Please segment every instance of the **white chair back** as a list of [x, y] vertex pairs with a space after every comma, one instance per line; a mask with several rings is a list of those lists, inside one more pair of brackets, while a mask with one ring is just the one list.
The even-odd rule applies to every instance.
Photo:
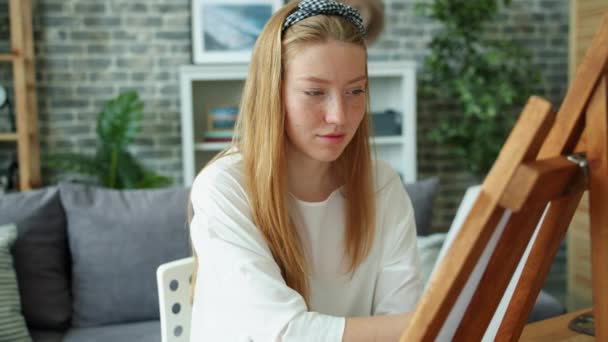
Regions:
[[157, 280], [159, 299], [160, 319], [162, 342], [170, 342], [189, 341], [190, 335], [191, 306], [190, 297], [190, 290], [191, 278], [194, 266], [194, 258], [190, 257], [166, 263], [159, 266], [157, 270]]

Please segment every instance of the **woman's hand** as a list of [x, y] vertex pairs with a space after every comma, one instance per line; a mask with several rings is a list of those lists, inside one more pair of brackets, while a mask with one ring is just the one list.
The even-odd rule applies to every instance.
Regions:
[[355, 317], [347, 318], [342, 342], [397, 342], [409, 323], [413, 314], [411, 311], [407, 313], [366, 317]]

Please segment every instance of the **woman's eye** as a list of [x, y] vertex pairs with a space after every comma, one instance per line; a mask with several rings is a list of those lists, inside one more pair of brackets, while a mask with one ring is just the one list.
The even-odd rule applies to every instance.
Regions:
[[321, 91], [315, 90], [311, 90], [309, 91], [304, 91], [305, 94], [311, 96], [319, 96], [323, 95], [323, 92]]
[[365, 93], [365, 90], [363, 89], [354, 89], [352, 90], [347, 93], [354, 95], [360, 95]]

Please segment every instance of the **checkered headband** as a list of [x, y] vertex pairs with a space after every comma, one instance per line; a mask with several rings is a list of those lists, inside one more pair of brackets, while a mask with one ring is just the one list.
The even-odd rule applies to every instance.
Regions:
[[303, 0], [298, 4], [298, 9], [287, 17], [282, 28], [282, 32], [292, 25], [300, 21], [309, 17], [322, 14], [327, 15], [334, 15], [343, 17], [351, 22], [357, 29], [361, 35], [361, 36], [365, 38], [367, 34], [361, 15], [356, 9], [342, 3], [331, 0]]

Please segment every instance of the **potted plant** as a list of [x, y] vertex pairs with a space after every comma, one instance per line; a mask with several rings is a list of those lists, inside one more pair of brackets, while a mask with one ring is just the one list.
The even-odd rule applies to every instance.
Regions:
[[91, 179], [98, 185], [110, 188], [122, 189], [129, 188], [149, 188], [166, 186], [171, 184], [171, 179], [146, 169], [139, 163], [127, 149], [141, 129], [141, 122], [143, 118], [143, 104], [139, 99], [137, 92], [129, 91], [121, 94], [115, 98], [107, 101], [98, 116], [96, 130], [99, 140], [96, 153], [92, 156], [72, 153], [55, 154], [46, 159], [45, 163], [48, 167], [70, 173], [78, 174]]
[[502, 2], [507, 6], [511, 0], [435, 0], [431, 3], [421, 3], [417, 5], [418, 13], [438, 21], [442, 24], [442, 28], [430, 43], [430, 53], [425, 60], [421, 81], [421, 95], [434, 102], [451, 104], [455, 108], [456, 116], [445, 115], [440, 118], [436, 126], [430, 133], [431, 140], [452, 148], [467, 169], [476, 176], [483, 178], [492, 166], [517, 117], [528, 98], [538, 87], [540, 78], [538, 72], [533, 69], [528, 54], [516, 43], [504, 38], [489, 38], [483, 29], [492, 23]]

